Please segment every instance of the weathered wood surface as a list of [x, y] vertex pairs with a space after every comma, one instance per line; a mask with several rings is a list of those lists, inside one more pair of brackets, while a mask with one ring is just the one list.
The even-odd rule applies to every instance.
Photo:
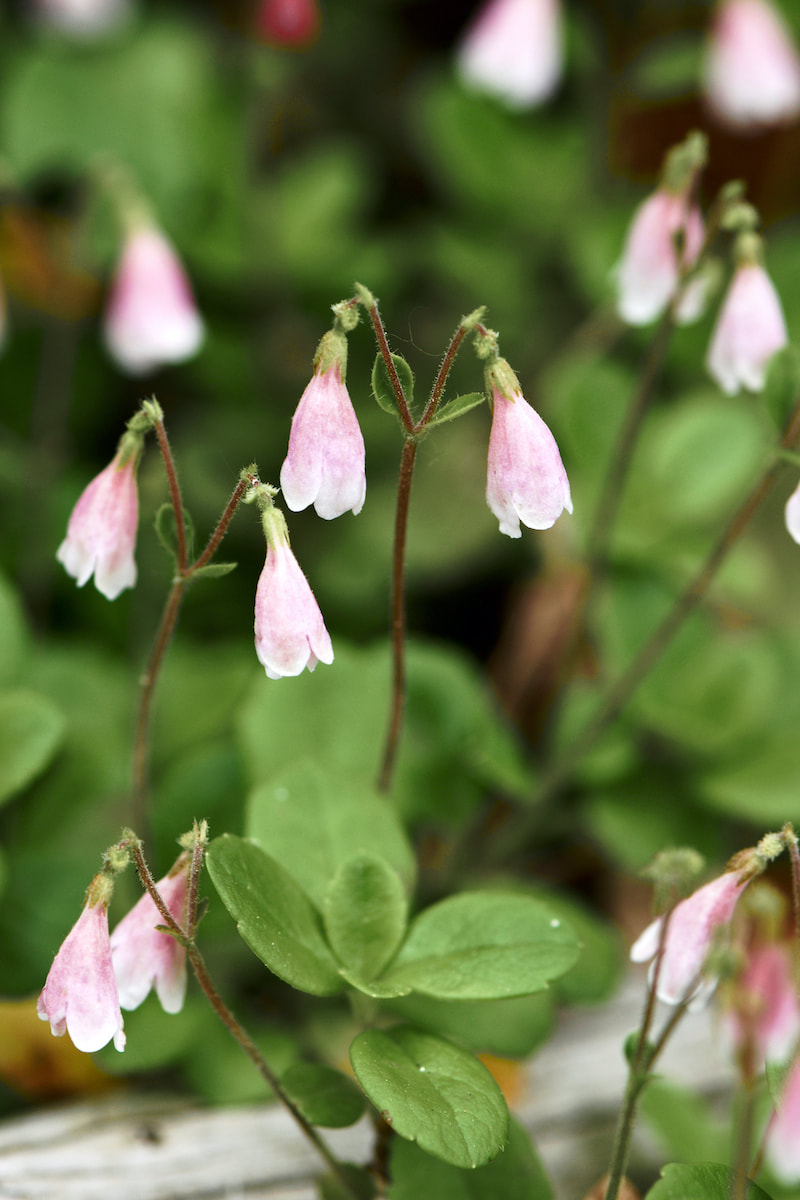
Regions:
[[[132, 1092], [51, 1108], [0, 1124], [0, 1200], [222, 1200], [316, 1200], [312, 1177], [319, 1172], [319, 1161], [283, 1110], [271, 1105], [217, 1110], [196, 1108], [181, 1099]], [[636, 975], [612, 1004], [595, 1009], [575, 1010], [564, 1015], [556, 1035], [526, 1066], [525, 1093], [514, 1111], [534, 1135], [539, 1152], [554, 1180], [560, 1200], [578, 1199], [606, 1167], [614, 1121], [626, 1078], [620, 1044], [638, 1022], [642, 1000], [642, 974]], [[663, 1074], [712, 1094], [732, 1086], [732, 1071], [708, 1013], [687, 1016], [662, 1060]], [[366, 1120], [351, 1129], [326, 1133], [338, 1154], [352, 1161], [363, 1161], [369, 1154], [371, 1131]]]

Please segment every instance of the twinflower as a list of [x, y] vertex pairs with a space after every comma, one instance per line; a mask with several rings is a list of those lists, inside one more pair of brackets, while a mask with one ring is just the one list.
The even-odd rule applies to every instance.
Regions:
[[488, 0], [467, 30], [458, 52], [458, 69], [465, 82], [476, 89], [495, 95], [512, 108], [526, 108], [546, 100], [555, 89], [561, 77], [563, 57], [560, 0]]
[[[137, 1009], [153, 987], [164, 1010], [168, 1013], [177, 1013], [183, 1006], [186, 987], [186, 950], [175, 937], [156, 928], [165, 921], [147, 891], [115, 928], [110, 939], [112, 963], [119, 993], [120, 1006], [127, 1010]], [[155, 885], [169, 912], [181, 927], [185, 926], [190, 855], [182, 854], [168, 875]]]
[[704, 70], [704, 90], [709, 106], [720, 120], [732, 127], [746, 130], [793, 119], [800, 113], [800, 58], [787, 28], [775, 7], [766, 0], [724, 0], [718, 7], [709, 40]]

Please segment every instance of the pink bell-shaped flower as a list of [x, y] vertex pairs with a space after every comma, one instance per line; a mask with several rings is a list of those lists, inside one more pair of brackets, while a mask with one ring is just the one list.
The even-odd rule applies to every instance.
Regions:
[[117, 1050], [122, 1051], [126, 1044], [116, 982], [112, 965], [107, 913], [112, 885], [108, 875], [98, 874], [90, 885], [83, 911], [56, 955], [37, 1003], [37, 1012], [40, 1019], [49, 1021], [54, 1036], [63, 1036], [66, 1031], [77, 1049], [89, 1053], [98, 1051], [112, 1039]]
[[126, 588], [133, 587], [138, 576], [134, 557], [138, 520], [138, 499], [136, 479], [136, 467], [142, 440], [129, 433], [124, 436], [114, 459], [86, 488], [77, 502], [69, 519], [66, 537], [55, 555], [81, 588], [94, 573], [95, 587], [111, 601]]
[[728, 1021], [735, 1047], [740, 1047], [751, 1041], [757, 1064], [762, 1065], [766, 1062], [784, 1063], [793, 1051], [800, 1033], [800, 1006], [793, 962], [787, 946], [781, 943], [756, 943], [749, 952], [745, 968], [733, 985], [736, 998], [736, 1008], [729, 1014]]
[[285, 520], [281, 512], [270, 504], [263, 510], [262, 519], [268, 545], [265, 564], [257, 585], [254, 626], [256, 653], [270, 679], [299, 675], [305, 667], [312, 672], [319, 661], [330, 665], [334, 657], [331, 641], [313, 593], [290, 548]]
[[523, 397], [516, 377], [505, 360], [498, 358], [487, 368], [487, 379], [493, 396], [493, 413], [489, 445], [486, 496], [488, 506], [499, 521], [501, 532], [513, 538], [521, 536], [520, 522], [530, 528], [541, 530], [550, 528], [565, 509], [571, 513], [572, 505], [569, 483], [556, 442], [547, 425]]
[[[703, 244], [704, 230], [703, 221], [698, 206], [688, 203], [685, 195], [660, 188], [638, 208], [628, 232], [622, 258], [616, 270], [619, 315], [629, 324], [637, 326], [647, 324], [661, 315], [676, 294], [681, 273], [681, 265], [676, 240], [680, 235], [683, 240], [682, 262], [684, 268], [692, 267]], [[689, 283], [684, 290], [676, 310], [676, 319], [683, 324], [694, 321], [702, 314], [705, 297], [704, 281], [698, 279]]]
[[496, 96], [513, 108], [522, 109], [541, 103], [553, 93], [561, 77], [563, 60], [561, 18], [559, 0], [487, 0], [467, 30], [457, 55], [459, 74], [468, 85]]
[[350, 510], [357, 515], [362, 509], [366, 491], [364, 440], [345, 383], [347, 343], [343, 332], [335, 327], [324, 336], [315, 355], [314, 374], [302, 396], [293, 417], [287, 455], [280, 473], [281, 488], [288, 507], [293, 511], [300, 511], [313, 504], [318, 515], [326, 520], [335, 518]]
[[319, 29], [319, 13], [317, 0], [261, 0], [256, 19], [256, 30], [260, 37], [276, 46], [293, 47], [300, 47], [310, 42], [317, 36]]
[[721, 121], [735, 128], [746, 130], [790, 120], [800, 115], [800, 58], [789, 31], [775, 7], [766, 0], [722, 0], [718, 8], [709, 40], [703, 79], [704, 91], [710, 108]]
[[789, 1185], [800, 1182], [800, 1054], [795, 1060], [785, 1081], [780, 1102], [772, 1117], [765, 1139], [766, 1157], [772, 1171], [780, 1182]]
[[726, 393], [733, 395], [742, 387], [754, 392], [763, 390], [769, 361], [773, 355], [787, 344], [788, 336], [780, 300], [772, 282], [758, 259], [761, 241], [754, 233], [741, 234], [737, 244], [738, 264], [720, 310], [706, 357], [706, 365], [711, 375]]
[[[121, 1008], [135, 1010], [143, 1001], [153, 987], [163, 1008], [166, 1013], [178, 1013], [183, 1005], [186, 987], [186, 950], [174, 937], [159, 930], [157, 926], [165, 923], [150, 895], [146, 892], [115, 928], [110, 939], [112, 960]], [[182, 855], [171, 872], [155, 885], [167, 908], [181, 928], [185, 928], [187, 903], [189, 855]]]
[[[738, 899], [749, 878], [740, 871], [729, 871], [699, 889], [676, 906], [670, 917], [664, 950], [658, 977], [657, 996], [666, 1004], [681, 1004], [691, 999], [702, 1000], [716, 986], [714, 982], [702, 982], [702, 972], [716, 931], [730, 922]], [[630, 957], [633, 963], [644, 963], [654, 958], [658, 951], [663, 918], [658, 918], [647, 927], [631, 948]]]
[[191, 357], [198, 351], [204, 337], [204, 327], [196, 307], [188, 279], [171, 244], [159, 230], [148, 224], [135, 229], [126, 240], [113, 283], [104, 322], [105, 338], [109, 351], [120, 366], [131, 374], [139, 375], [164, 364], [180, 362]]

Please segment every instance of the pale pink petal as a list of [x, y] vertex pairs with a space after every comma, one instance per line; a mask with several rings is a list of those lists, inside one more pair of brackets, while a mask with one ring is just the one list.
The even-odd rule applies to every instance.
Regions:
[[285, 544], [268, 545], [265, 564], [257, 586], [254, 629], [257, 656], [271, 679], [298, 675], [306, 668], [312, 671], [318, 662], [329, 664], [333, 662], [332, 644], [313, 593], [289, 546]]
[[558, 0], [488, 0], [468, 29], [458, 52], [458, 68], [464, 81], [477, 89], [496, 95], [511, 107], [523, 108], [537, 104], [550, 96], [561, 78], [563, 53], [560, 8]]
[[571, 513], [572, 507], [569, 484], [555, 439], [543, 420], [519, 393], [508, 399], [495, 387], [493, 391], [494, 405], [489, 447], [486, 497], [489, 508], [499, 520], [501, 532], [511, 537], [521, 537], [520, 521], [530, 528], [542, 530], [551, 527], [564, 509]]
[[[158, 930], [156, 926], [165, 924], [152, 898], [146, 892], [114, 930], [111, 939], [112, 962], [118, 986], [121, 1007], [130, 1010], [138, 1008], [153, 986], [164, 1010], [169, 1013], [177, 1013], [183, 1006], [186, 984], [186, 951], [175, 938]], [[185, 869], [159, 880], [156, 886], [169, 911], [181, 926], [185, 926], [188, 877]]]
[[123, 1023], [111, 959], [106, 905], [96, 904], [84, 909], [56, 955], [37, 1003], [37, 1012], [40, 1018], [49, 1021], [54, 1035], [61, 1036], [67, 1031], [77, 1049], [87, 1053], [99, 1050], [113, 1038], [116, 1049], [122, 1051], [125, 1045]]
[[748, 263], [737, 267], [718, 316], [706, 358], [707, 368], [722, 389], [729, 394], [735, 394], [742, 387], [755, 392], [763, 390], [770, 358], [789, 341], [781, 305], [776, 291], [763, 266]]
[[135, 456], [131, 456], [121, 466], [117, 457], [88, 485], [77, 502], [69, 520], [66, 536], [55, 556], [82, 587], [94, 573], [96, 588], [111, 601], [124, 589], [135, 585], [137, 574], [134, 557], [138, 520], [138, 501]]
[[280, 474], [281, 488], [288, 507], [293, 511], [300, 511], [313, 503], [318, 516], [330, 520], [350, 510], [357, 515], [363, 506], [366, 490], [364, 440], [346, 386], [342, 381], [338, 366], [334, 365], [323, 373], [315, 374], [303, 393], [293, 418], [288, 451]]
[[[635, 214], [628, 233], [621, 260], [615, 272], [620, 316], [631, 325], [644, 325], [657, 318], [666, 308], [675, 295], [680, 275], [680, 266], [676, 240], [682, 233], [683, 241], [682, 263], [689, 268], [696, 260], [704, 239], [704, 228], [701, 214], [695, 205], [688, 206], [684, 196], [664, 190], [659, 190], [642, 203]], [[687, 323], [701, 316], [705, 302], [705, 285], [697, 279], [685, 289], [675, 313], [680, 322]]]
[[766, 1141], [766, 1155], [771, 1168], [777, 1178], [784, 1184], [800, 1183], [800, 1056], [795, 1061], [786, 1080], [780, 1102], [771, 1122]]
[[720, 119], [735, 128], [748, 129], [793, 119], [800, 114], [800, 59], [790, 34], [777, 9], [765, 0], [725, 0], [719, 6], [709, 41], [704, 71], [704, 89], [710, 107]]

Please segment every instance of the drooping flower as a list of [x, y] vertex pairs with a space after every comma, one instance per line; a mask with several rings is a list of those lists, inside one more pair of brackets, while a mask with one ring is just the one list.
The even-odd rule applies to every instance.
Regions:
[[38, 20], [49, 27], [68, 36], [88, 39], [101, 36], [113, 30], [128, 18], [130, 7], [129, 0], [34, 0], [34, 7]]
[[498, 358], [487, 368], [487, 379], [493, 396], [493, 413], [489, 445], [486, 496], [488, 507], [499, 520], [501, 532], [513, 538], [521, 536], [520, 522], [530, 528], [541, 530], [550, 528], [565, 509], [571, 513], [572, 505], [569, 483], [556, 442], [547, 425], [523, 397], [517, 379], [506, 360]]
[[364, 440], [345, 384], [347, 345], [345, 333], [335, 327], [323, 337], [315, 355], [313, 376], [303, 394], [293, 417], [287, 455], [280, 473], [281, 490], [291, 511], [300, 511], [313, 503], [318, 516], [331, 520], [349, 510], [358, 515], [364, 503], [366, 488]]
[[56, 955], [37, 1003], [37, 1012], [40, 1019], [49, 1021], [54, 1036], [63, 1036], [66, 1031], [77, 1049], [88, 1053], [98, 1051], [112, 1039], [117, 1050], [122, 1051], [126, 1044], [116, 982], [112, 965], [107, 913], [112, 884], [108, 876], [101, 873], [96, 876], [88, 888], [84, 909]]
[[319, 30], [319, 12], [317, 0], [261, 0], [256, 20], [256, 31], [265, 40], [277, 46], [296, 47], [305, 45], [315, 38]]
[[796, 1045], [800, 1029], [800, 1007], [793, 963], [786, 945], [778, 942], [758, 943], [750, 949], [744, 969], [733, 985], [737, 1004], [727, 1018], [734, 1044], [740, 1047], [746, 1042], [751, 1043], [757, 1064], [762, 1067], [765, 1062], [784, 1063]]
[[[657, 998], [668, 1004], [679, 1004], [689, 1000], [705, 998], [715, 985], [713, 981], [702, 981], [703, 968], [717, 930], [730, 922], [737, 902], [750, 877], [737, 869], [725, 873], [697, 890], [674, 908], [670, 917], [658, 979]], [[644, 963], [654, 958], [658, 951], [663, 918], [659, 917], [646, 928], [631, 948], [630, 957], [634, 963]]]
[[110, 600], [115, 599], [123, 589], [135, 586], [137, 571], [134, 557], [138, 520], [138, 499], [136, 479], [136, 468], [142, 439], [128, 432], [123, 438], [114, 459], [86, 488], [75, 505], [69, 520], [66, 537], [55, 555], [81, 588], [94, 573], [95, 587]]
[[183, 361], [197, 353], [204, 336], [203, 324], [196, 307], [188, 279], [171, 244], [156, 227], [146, 225], [135, 228], [126, 240], [112, 286], [104, 323], [105, 339], [110, 352], [120, 366], [132, 374], [141, 374], [161, 365]]
[[[704, 232], [703, 220], [698, 207], [688, 202], [685, 195], [660, 188], [638, 208], [628, 232], [622, 258], [616, 270], [619, 315], [630, 325], [644, 325], [658, 318], [676, 294], [681, 273], [681, 260], [685, 269], [693, 265], [703, 244]], [[689, 323], [701, 315], [704, 306], [705, 288], [701, 280], [694, 280], [686, 287], [676, 310], [678, 322]], [[682, 259], [679, 255], [676, 239], [680, 236], [683, 242]]]
[[791, 495], [785, 506], [785, 522], [787, 530], [795, 542], [800, 544], [800, 483]]
[[766, 0], [723, 0], [718, 8], [709, 40], [703, 78], [704, 90], [709, 106], [718, 118], [732, 127], [747, 130], [792, 119], [800, 115], [800, 59], [790, 33], [775, 7]]
[[726, 393], [733, 395], [742, 387], [754, 392], [762, 391], [770, 358], [789, 341], [780, 300], [772, 282], [758, 259], [761, 240], [753, 233], [740, 235], [737, 244], [737, 266], [720, 310], [706, 357], [706, 366], [715, 380]]
[[333, 662], [332, 644], [314, 595], [290, 547], [285, 519], [280, 511], [270, 504], [264, 510], [262, 517], [267, 543], [266, 561], [257, 585], [254, 626], [256, 653], [268, 676], [273, 679], [299, 675], [306, 666], [312, 672], [319, 661], [328, 665]]
[[[143, 1001], [153, 987], [163, 1008], [168, 1013], [177, 1013], [183, 1006], [186, 987], [186, 950], [174, 937], [155, 928], [165, 923], [150, 895], [146, 892], [115, 928], [110, 939], [112, 962], [118, 989], [121, 1008], [135, 1010]], [[189, 855], [182, 855], [169, 874], [159, 881], [156, 886], [167, 908], [181, 927], [185, 928], [188, 886]]]
[[457, 58], [460, 75], [468, 85], [497, 96], [512, 108], [522, 109], [541, 103], [553, 93], [561, 77], [563, 57], [560, 0], [487, 0], [467, 30], [459, 48]]
[[766, 1156], [772, 1170], [781, 1183], [790, 1184], [800, 1181], [800, 1055], [795, 1060], [786, 1079], [779, 1104], [771, 1120], [765, 1141]]

